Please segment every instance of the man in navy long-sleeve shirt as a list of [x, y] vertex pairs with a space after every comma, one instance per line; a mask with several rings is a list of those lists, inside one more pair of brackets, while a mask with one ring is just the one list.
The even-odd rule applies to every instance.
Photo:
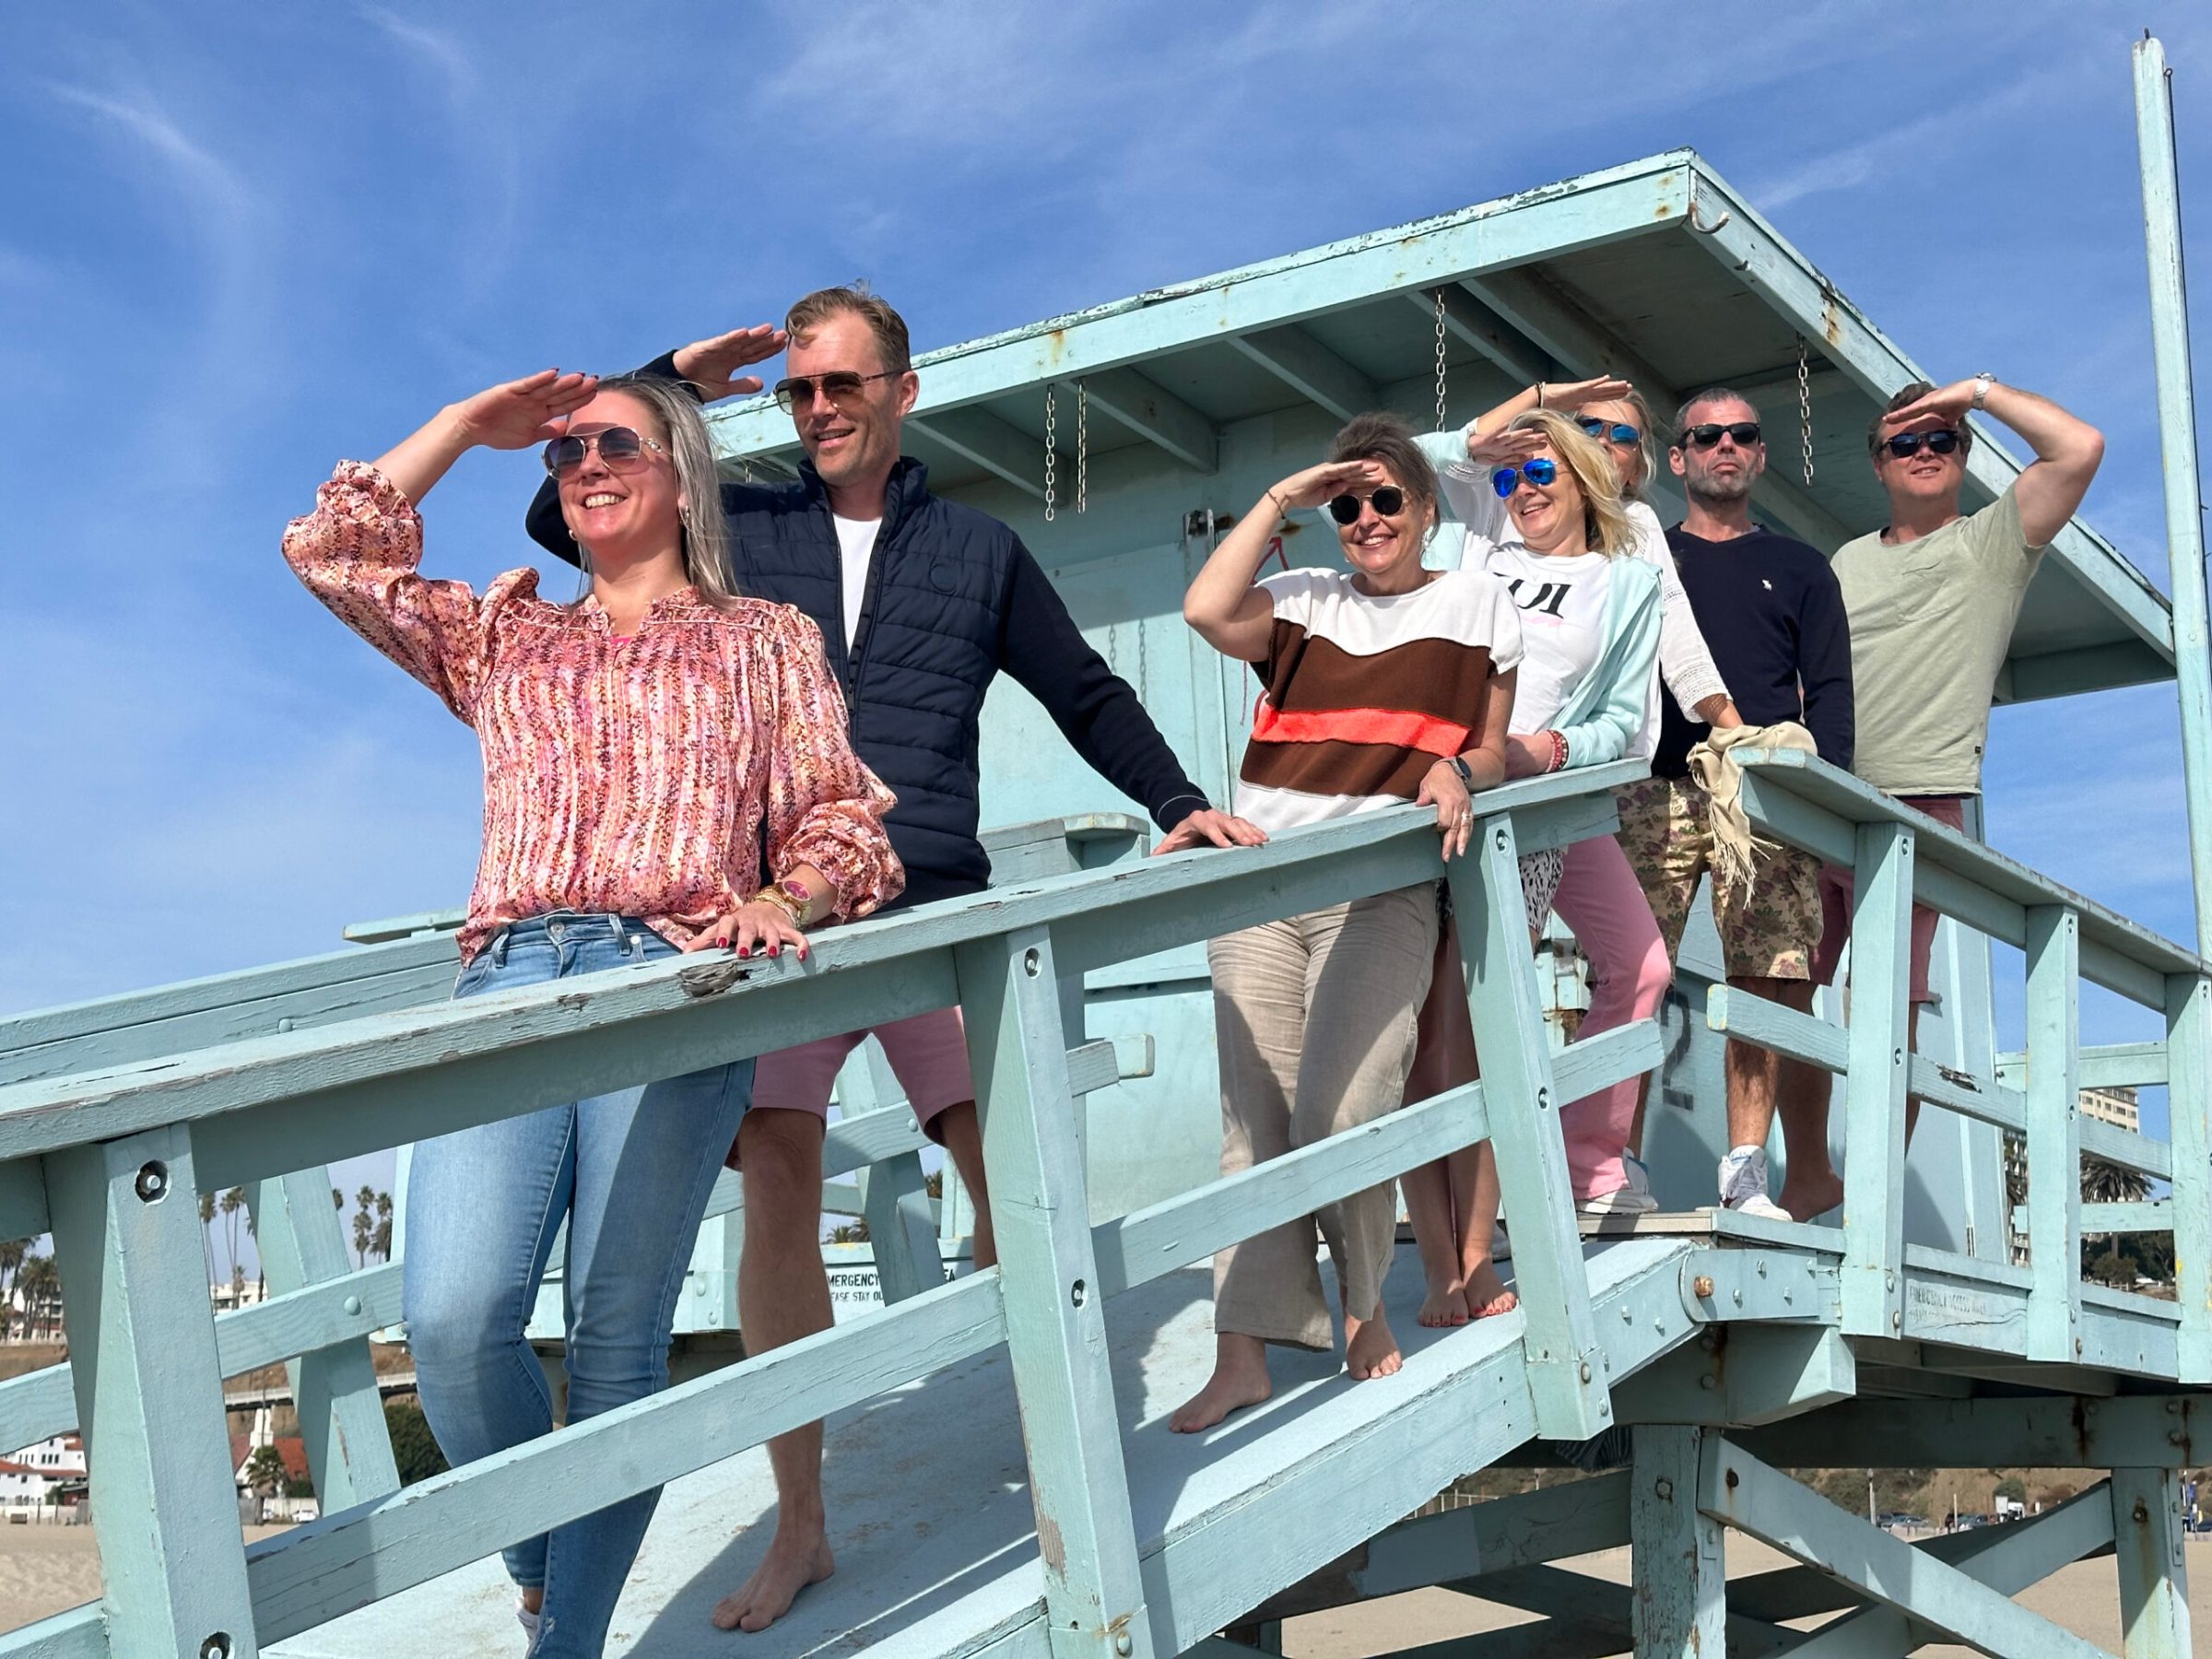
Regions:
[[[705, 400], [762, 389], [760, 380], [737, 372], [786, 347], [788, 377], [775, 388], [807, 454], [798, 482], [786, 486], [723, 486], [739, 591], [795, 606], [816, 621], [847, 702], [854, 750], [899, 796], [886, 821], [913, 902], [981, 890], [989, 866], [977, 836], [977, 724], [988, 685], [1002, 668], [1035, 695], [1086, 762], [1148, 808], [1167, 837], [1155, 851], [1263, 841], [1257, 828], [1214, 809], [1188, 777], [1131, 689], [1086, 642], [1042, 571], [1006, 524], [929, 492], [924, 465], [900, 454], [901, 424], [919, 394], [905, 322], [876, 294], [834, 288], [801, 299], [780, 329], [745, 328], [678, 349], [642, 372], [683, 379]], [[833, 1313], [818, 1244], [825, 1118], [833, 1079], [845, 1056], [871, 1032], [858, 1031], [761, 1057], [735, 1150], [745, 1177], [745, 1241], [739, 1273], [740, 1317], [750, 1354], [829, 1328]], [[975, 1266], [995, 1260], [973, 1088], [958, 1008], [902, 1019], [874, 1030], [925, 1130], [947, 1146], [976, 1205]], [[821, 1485], [821, 1426], [814, 1423], [769, 1442], [780, 1501], [776, 1535], [750, 1580], [714, 1609], [716, 1624], [757, 1632], [782, 1616], [799, 1592], [832, 1572]], [[577, 559], [559, 500], [543, 491], [530, 514], [531, 534], [561, 557]]]
[[[1850, 635], [1837, 580], [1818, 549], [1757, 525], [1749, 514], [1749, 492], [1767, 459], [1756, 408], [1738, 394], [1715, 388], [1690, 398], [1677, 416], [1668, 460], [1687, 492], [1688, 514], [1666, 536], [1691, 608], [1731, 697], [1747, 724], [1799, 722], [1812, 734], [1821, 759], [1851, 766], [1853, 725]], [[1727, 1047], [1726, 1082], [1730, 1150], [1719, 1168], [1723, 1204], [1771, 1218], [1809, 1218], [1840, 1200], [1840, 1184], [1827, 1157], [1825, 1094], [1818, 1074], [1760, 1048], [1732, 1041]], [[1712, 850], [1709, 798], [1688, 775], [1687, 753], [1707, 735], [1664, 691], [1663, 722], [1650, 781], [1621, 792], [1619, 841], [1635, 866], [1672, 956]], [[1715, 885], [1713, 909], [1729, 984], [1803, 1011], [1811, 1009], [1811, 964], [1822, 928], [1817, 860], [1784, 847], [1759, 863], [1747, 895]], [[1788, 1180], [1780, 1206], [1768, 1197], [1765, 1146], [1780, 1100], [1789, 1149]]]

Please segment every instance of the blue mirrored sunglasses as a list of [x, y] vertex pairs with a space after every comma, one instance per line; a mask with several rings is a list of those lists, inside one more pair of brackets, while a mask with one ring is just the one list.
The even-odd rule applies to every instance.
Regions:
[[1556, 461], [1547, 457], [1535, 457], [1517, 466], [1503, 466], [1492, 471], [1491, 481], [1496, 495], [1501, 499], [1510, 498], [1518, 488], [1522, 477], [1539, 487], [1547, 487], [1555, 481], [1559, 469]]
[[1641, 430], [1633, 425], [1624, 422], [1607, 422], [1594, 417], [1577, 417], [1577, 425], [1586, 433], [1600, 440], [1621, 445], [1634, 445], [1641, 441]]

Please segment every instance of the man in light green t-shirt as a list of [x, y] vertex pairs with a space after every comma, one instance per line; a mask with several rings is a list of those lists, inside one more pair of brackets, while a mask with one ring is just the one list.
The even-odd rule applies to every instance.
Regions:
[[[1859, 777], [1953, 828], [1962, 828], [1966, 800], [1979, 794], [1991, 702], [2023, 596], [2045, 547], [2077, 509], [2104, 453], [2102, 434], [2055, 404], [1983, 375], [1939, 388], [1919, 382], [1900, 391], [1868, 429], [1871, 463], [1890, 503], [1888, 526], [1844, 545], [1832, 559], [1851, 628], [1856, 729], [1853, 770]], [[1970, 410], [1983, 411], [2026, 440], [2037, 457], [1995, 501], [1967, 516], [1959, 510], [1972, 435], [1964, 420]], [[1830, 982], [1849, 930], [1851, 873], [1831, 866], [1822, 877], [1824, 935], [1812, 968], [1816, 982]], [[1841, 1183], [1819, 1156], [1818, 1169], [1789, 1171], [1783, 1206], [1806, 1220], [1841, 1199]], [[1932, 1000], [1926, 978], [1936, 916], [1914, 907], [1909, 977], [1914, 1031], [1920, 1005]], [[1908, 1106], [1908, 1136], [1917, 1113], [1917, 1100]]]

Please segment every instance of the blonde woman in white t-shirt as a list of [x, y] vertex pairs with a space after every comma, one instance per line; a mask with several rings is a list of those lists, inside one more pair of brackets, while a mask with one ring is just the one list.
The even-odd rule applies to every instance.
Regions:
[[[1520, 777], [1630, 757], [1653, 720], [1655, 665], [1662, 629], [1662, 573], [1635, 554], [1638, 538], [1606, 452], [1565, 414], [1530, 407], [1513, 416], [1488, 449], [1499, 464], [1477, 468], [1467, 439], [1441, 484], [1468, 526], [1461, 568], [1487, 571], [1508, 586], [1522, 618], [1524, 656], [1508, 742], [1509, 776]], [[1550, 908], [1559, 908], [1592, 956], [1594, 996], [1587, 1032], [1653, 1012], [1669, 980], [1665, 954], [1643, 892], [1612, 837], [1600, 837], [1547, 858]], [[1402, 1182], [1428, 1279], [1421, 1323], [1443, 1326], [1505, 1312], [1516, 1304], [1492, 1261], [1498, 1188], [1487, 1147], [1412, 1173]], [[1629, 1182], [1622, 1153], [1636, 1098], [1632, 1082], [1571, 1104], [1560, 1116], [1576, 1204], [1587, 1213], [1625, 1213], [1652, 1206]], [[1440, 950], [1407, 1100], [1423, 1099], [1473, 1077], [1475, 1058], [1455, 942]], [[1546, 910], [1532, 907], [1531, 925], [1540, 929]]]

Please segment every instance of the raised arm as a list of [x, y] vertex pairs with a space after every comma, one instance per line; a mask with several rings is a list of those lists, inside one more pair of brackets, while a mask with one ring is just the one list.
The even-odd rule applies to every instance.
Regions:
[[[2021, 474], [2014, 488], [2027, 547], [2045, 547], [2077, 510], [2102, 460], [2105, 441], [2100, 431], [2044, 397], [1993, 381], [1989, 382], [1983, 410], [2026, 440], [2037, 457]], [[1947, 385], [1885, 417], [1885, 427], [1893, 433], [1960, 426], [1971, 409], [1979, 377]]]
[[1338, 494], [1358, 488], [1374, 488], [1387, 480], [1382, 467], [1368, 461], [1348, 461], [1307, 468], [1273, 485], [1236, 524], [1211, 554], [1186, 592], [1183, 618], [1205, 640], [1228, 657], [1255, 663], [1266, 657], [1273, 629], [1273, 605], [1267, 594], [1255, 583], [1278, 524], [1293, 511], [1319, 506]]
[[370, 466], [344, 463], [318, 493], [317, 509], [287, 527], [283, 555], [305, 585], [345, 623], [439, 695], [462, 720], [470, 721], [484, 650], [483, 608], [495, 595], [481, 601], [464, 582], [427, 581], [419, 575], [423, 526], [416, 505], [468, 447], [520, 448], [558, 435], [559, 422], [593, 395], [592, 377], [548, 371], [480, 393], [445, 409]]

